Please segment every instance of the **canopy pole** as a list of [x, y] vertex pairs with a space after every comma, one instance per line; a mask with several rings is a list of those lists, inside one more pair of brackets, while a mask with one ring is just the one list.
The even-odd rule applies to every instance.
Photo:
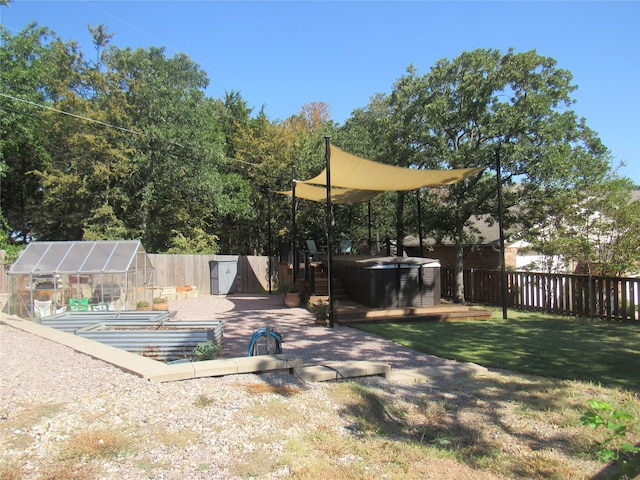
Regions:
[[292, 260], [292, 282], [295, 287], [297, 280], [296, 269], [297, 271], [296, 246], [296, 238], [297, 234], [296, 215], [296, 172], [295, 163], [292, 166], [292, 214], [291, 212], [292, 220], [291, 250]]
[[334, 311], [334, 301], [332, 275], [332, 269], [334, 234], [333, 230], [334, 224], [331, 195], [330, 156], [331, 158], [330, 147], [330, 136], [325, 136], [325, 151], [326, 173], [326, 182], [327, 198], [326, 202], [327, 214], [327, 242], [328, 246], [327, 259], [328, 291], [329, 295], [329, 324], [330, 328], [334, 328], [334, 320], [335, 316]]
[[267, 237], [268, 271], [268, 288], [269, 294], [272, 294], [272, 278], [273, 274], [272, 257], [272, 231], [271, 196], [271, 188], [267, 187], [266, 189], [267, 199], [267, 208], [268, 220]]
[[417, 189], [416, 192], [417, 209], [418, 223], [419, 248], [419, 256], [423, 258], [423, 244], [422, 227], [422, 223], [421, 204], [420, 189]]
[[501, 167], [500, 152], [501, 146], [499, 143], [496, 152], [496, 162], [498, 197], [499, 234], [501, 262], [502, 303], [503, 319], [507, 320], [507, 278], [505, 260], [505, 252], [504, 219], [504, 210], [502, 190]]
[[372, 250], [372, 232], [371, 211], [371, 201], [370, 199], [367, 203], [368, 209], [368, 242], [369, 254], [371, 254]]

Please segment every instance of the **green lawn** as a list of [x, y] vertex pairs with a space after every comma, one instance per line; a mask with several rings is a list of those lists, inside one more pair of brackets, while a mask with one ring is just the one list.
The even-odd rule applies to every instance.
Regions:
[[391, 339], [412, 349], [446, 358], [472, 362], [485, 366], [563, 379], [572, 379], [592, 382], [606, 386], [619, 387], [640, 392], [640, 324], [624, 324], [601, 321], [580, 320], [575, 318], [509, 310], [509, 320], [502, 320], [502, 310], [495, 310], [491, 320], [481, 321], [390, 323], [358, 325], [357, 328]]

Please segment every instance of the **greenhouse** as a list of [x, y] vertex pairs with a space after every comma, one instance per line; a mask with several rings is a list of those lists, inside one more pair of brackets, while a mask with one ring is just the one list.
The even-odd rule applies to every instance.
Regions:
[[33, 242], [28, 245], [8, 272], [11, 294], [7, 305], [8, 313], [25, 318], [36, 318], [66, 311], [133, 310], [139, 300], [151, 300], [153, 288], [154, 269], [140, 241], [128, 240], [113, 241], [81, 241]]

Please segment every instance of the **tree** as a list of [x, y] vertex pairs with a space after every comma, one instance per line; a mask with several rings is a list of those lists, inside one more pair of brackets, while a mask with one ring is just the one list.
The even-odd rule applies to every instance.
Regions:
[[568, 262], [572, 261], [582, 270], [592, 274], [622, 276], [637, 271], [640, 264], [640, 200], [633, 198], [633, 183], [628, 179], [612, 177], [600, 183], [589, 187], [584, 190], [575, 190], [570, 202], [550, 202], [545, 205], [546, 220], [543, 224], [530, 228], [529, 239], [535, 249], [552, 255], [561, 254]]
[[96, 49], [96, 65], [99, 66], [101, 62], [100, 57], [100, 51], [108, 45], [110, 41], [115, 35], [114, 33], [108, 33], [106, 25], [101, 24], [96, 27], [91, 26], [93, 25], [88, 25], [88, 28], [93, 38], [93, 42]]
[[39, 105], [45, 104], [50, 97], [51, 91], [50, 86], [54, 78], [58, 76], [52, 65], [53, 48], [50, 41], [55, 38], [52, 31], [30, 23], [23, 31], [14, 36], [1, 25], [0, 30], [2, 44], [0, 51], [0, 80], [1, 106], [4, 113], [0, 117], [0, 161], [6, 174], [1, 178], [1, 208], [6, 218], [5, 229], [11, 226], [12, 230], [6, 233], [19, 242], [25, 243], [34, 237], [34, 215], [41, 210], [42, 194], [40, 180], [33, 172], [42, 168], [49, 160], [49, 154], [43, 146], [43, 137], [47, 130], [46, 120]]
[[[291, 190], [292, 184], [293, 166], [296, 170], [296, 179], [304, 179], [316, 174], [323, 169], [324, 152], [323, 137], [332, 128], [328, 118], [328, 107], [322, 103], [304, 105], [300, 113], [280, 122], [270, 122], [263, 111], [246, 129], [240, 129], [235, 142], [237, 159], [236, 168], [243, 173], [253, 187], [253, 201], [258, 213], [257, 220], [251, 225], [242, 225], [242, 231], [247, 232], [254, 230], [244, 239], [251, 242], [251, 251], [264, 251], [268, 221], [267, 216], [269, 203], [271, 203], [272, 220], [277, 243], [286, 244], [290, 243], [291, 233], [291, 198], [269, 192], [281, 190]], [[307, 238], [317, 238], [326, 231], [326, 224], [323, 205], [312, 202], [297, 201], [298, 245], [304, 245], [303, 240]]]
[[[506, 207], [517, 204], [521, 210], [533, 216], [535, 203], [602, 180], [609, 168], [608, 153], [597, 137], [569, 107], [573, 102], [569, 94], [575, 89], [570, 72], [556, 67], [556, 60], [538, 55], [535, 51], [516, 53], [512, 50], [504, 54], [497, 50], [479, 49], [463, 53], [454, 60], [439, 60], [427, 75], [418, 76], [413, 66], [397, 81], [390, 96], [375, 99], [371, 107], [378, 111], [388, 108], [387, 119], [383, 115], [375, 122], [380, 154], [390, 163], [417, 168], [460, 168], [485, 166], [490, 168], [482, 175], [446, 188], [425, 192], [425, 216], [430, 221], [425, 227], [437, 238], [451, 237], [456, 247], [456, 301], [464, 302], [462, 275], [464, 250], [479, 241], [470, 221], [475, 215], [488, 215], [491, 221], [497, 221], [495, 163], [498, 150], [501, 157], [503, 186], [519, 183], [519, 189], [505, 189]], [[514, 219], [507, 217], [507, 222], [513, 223]]]

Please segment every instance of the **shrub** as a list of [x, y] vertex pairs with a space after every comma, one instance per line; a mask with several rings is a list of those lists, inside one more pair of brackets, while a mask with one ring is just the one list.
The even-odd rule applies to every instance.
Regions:
[[197, 361], [213, 360], [213, 359], [217, 358], [219, 351], [219, 347], [213, 341], [208, 341], [196, 345], [193, 352], [195, 357]]
[[629, 442], [624, 441], [627, 432], [628, 424], [633, 423], [634, 417], [625, 410], [615, 409], [609, 402], [594, 400], [589, 401], [590, 410], [586, 411], [580, 419], [581, 424], [596, 429], [602, 426], [607, 429], [606, 438], [601, 442], [597, 442], [597, 454], [600, 461], [604, 463], [615, 461], [621, 472], [630, 476], [640, 473], [640, 459], [637, 454], [640, 453], [640, 448]]

